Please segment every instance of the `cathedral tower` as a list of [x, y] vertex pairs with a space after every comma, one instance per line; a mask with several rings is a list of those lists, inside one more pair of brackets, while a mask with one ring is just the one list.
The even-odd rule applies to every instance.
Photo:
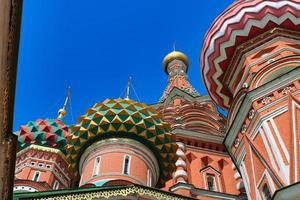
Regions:
[[68, 188], [73, 184], [73, 174], [68, 169], [69, 164], [66, 160], [65, 153], [65, 146], [67, 143], [67, 138], [69, 135], [69, 128], [59, 119], [40, 119], [28, 122], [25, 126], [21, 126], [19, 131], [16, 132], [20, 151], [18, 151], [16, 161], [14, 192], [24, 191], [33, 192], [37, 191], [54, 190]]
[[245, 190], [239, 173], [232, 164], [231, 160], [222, 143], [224, 138], [225, 119], [218, 111], [216, 106], [208, 96], [201, 96], [189, 82], [187, 74], [189, 66], [189, 62], [187, 56], [183, 53], [178, 51], [174, 51], [165, 56], [163, 63], [163, 68], [168, 76], [168, 84], [158, 104], [153, 105], [159, 113], [163, 115], [163, 119], [171, 124], [172, 133], [176, 134], [176, 142], [178, 146], [177, 154], [178, 158], [176, 162], [176, 170], [173, 175], [173, 179], [167, 182], [165, 189], [181, 195], [192, 196], [201, 199], [222, 199], [226, 198], [233, 199], [239, 199]]
[[18, 137], [18, 151], [16, 159], [14, 190], [16, 192], [26, 191], [31, 192], [62, 189], [69, 188], [74, 185], [74, 174], [69, 169], [69, 164], [66, 159], [66, 152], [65, 147], [68, 142], [67, 139], [70, 135], [70, 130], [68, 126], [63, 123], [62, 119], [66, 114], [66, 107], [68, 103], [70, 94], [70, 89], [68, 89], [68, 93], [63, 106], [58, 112], [58, 116], [57, 119], [39, 119], [35, 121], [30, 121], [25, 125], [20, 127], [19, 131], [15, 132]]
[[[299, 11], [300, 5], [300, 0], [280, 1], [267, 0], [263, 1], [257, 0], [249, 1], [241, 0], [235, 2], [216, 19], [207, 33], [204, 41], [201, 56], [202, 78], [211, 97], [221, 107], [228, 111], [227, 128], [224, 143], [235, 164], [241, 173], [249, 199], [271, 199], [276, 190], [286, 187], [298, 182], [300, 178], [299, 145], [300, 121], [300, 89], [300, 59], [299, 55], [300, 49], [300, 15]], [[300, 192], [296, 190], [286, 193], [286, 199], [294, 199]]]

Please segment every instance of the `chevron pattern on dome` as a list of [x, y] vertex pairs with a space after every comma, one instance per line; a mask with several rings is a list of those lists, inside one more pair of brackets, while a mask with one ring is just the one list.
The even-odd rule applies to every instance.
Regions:
[[89, 145], [104, 138], [120, 137], [136, 139], [149, 147], [157, 157], [160, 167], [160, 181], [162, 183], [171, 178], [171, 175], [175, 168], [175, 163], [177, 159], [176, 152], [177, 146], [175, 142], [175, 135], [170, 133], [170, 125], [162, 120], [161, 116], [152, 108], [142, 103], [139, 103], [131, 100], [117, 99], [108, 99], [101, 103], [97, 103], [91, 108], [87, 110], [86, 114], [79, 117], [77, 124], [72, 127], [72, 133], [69, 139], [70, 143], [66, 146], [67, 154], [67, 160], [71, 163], [71, 167], [77, 171], [78, 167], [78, 163], [81, 155]]
[[22, 149], [23, 149], [31, 144], [41, 145], [42, 146], [55, 148], [60, 150], [61, 151], [65, 154], [65, 152], [66, 154], [65, 147], [67, 143], [67, 139], [66, 139], [69, 135], [69, 128], [61, 121], [57, 119], [39, 119], [35, 121], [29, 121], [27, 124], [20, 127], [19, 131], [15, 132], [15, 133], [18, 137], [18, 146]]

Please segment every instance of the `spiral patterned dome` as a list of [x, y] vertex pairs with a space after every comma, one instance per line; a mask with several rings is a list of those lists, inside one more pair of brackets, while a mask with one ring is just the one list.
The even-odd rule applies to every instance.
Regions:
[[170, 125], [162, 120], [161, 116], [152, 108], [142, 103], [124, 99], [108, 99], [101, 103], [97, 103], [91, 108], [87, 110], [86, 114], [79, 117], [77, 124], [72, 127], [72, 133], [70, 137], [70, 143], [66, 146], [67, 152], [67, 158], [73, 169], [77, 170], [80, 157], [86, 148], [92, 144], [102, 139], [111, 138], [130, 138], [139, 141], [145, 145], [156, 155], [160, 169], [160, 174], [159, 183], [162, 183], [171, 178], [171, 173], [174, 171], [177, 158], [176, 154], [177, 146], [175, 142], [175, 135], [170, 133]]
[[31, 144], [35, 144], [47, 147], [55, 148], [58, 149], [65, 154], [66, 152], [65, 147], [67, 143], [67, 139], [66, 139], [70, 134], [68, 126], [66, 125], [61, 121], [57, 119], [38, 119], [35, 121], [29, 121], [27, 124], [20, 127], [19, 131], [15, 132], [15, 133], [18, 137], [18, 145], [20, 149], [23, 149]]

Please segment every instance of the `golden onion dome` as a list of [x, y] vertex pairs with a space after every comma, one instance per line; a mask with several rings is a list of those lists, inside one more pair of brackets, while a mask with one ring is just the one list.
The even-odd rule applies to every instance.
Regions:
[[179, 51], [175, 51], [175, 50], [171, 52], [164, 57], [163, 62], [163, 67], [165, 72], [167, 73], [167, 68], [169, 63], [172, 61], [176, 59], [176, 60], [180, 60], [186, 64], [188, 68], [189, 63], [188, 58], [185, 54]]

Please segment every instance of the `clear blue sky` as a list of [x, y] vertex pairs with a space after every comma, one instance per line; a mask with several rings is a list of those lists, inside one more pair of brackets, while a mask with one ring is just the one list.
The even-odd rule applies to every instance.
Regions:
[[[189, 57], [190, 63], [189, 78], [194, 87], [203, 95], [207, 94], [201, 80], [200, 71], [199, 55], [205, 33], [214, 19], [233, 1], [231, 0], [107, 0], [24, 0], [22, 22], [21, 39], [17, 80], [14, 122], [14, 130], [17, 130], [19, 126], [37, 118], [55, 118], [57, 111], [63, 104], [68, 85], [71, 85], [71, 99], [73, 118], [69, 107], [68, 113], [64, 120], [68, 125], [77, 121], [78, 116], [84, 114], [86, 109], [107, 98], [118, 98], [125, 87], [129, 76], [133, 77], [133, 85], [141, 101], [150, 104], [156, 103], [160, 97], [167, 84], [167, 78], [162, 69], [162, 60], [165, 55], [172, 50], [172, 43], [176, 41], [176, 49], [182, 51]], [[137, 99], [133, 94], [131, 99]]]

